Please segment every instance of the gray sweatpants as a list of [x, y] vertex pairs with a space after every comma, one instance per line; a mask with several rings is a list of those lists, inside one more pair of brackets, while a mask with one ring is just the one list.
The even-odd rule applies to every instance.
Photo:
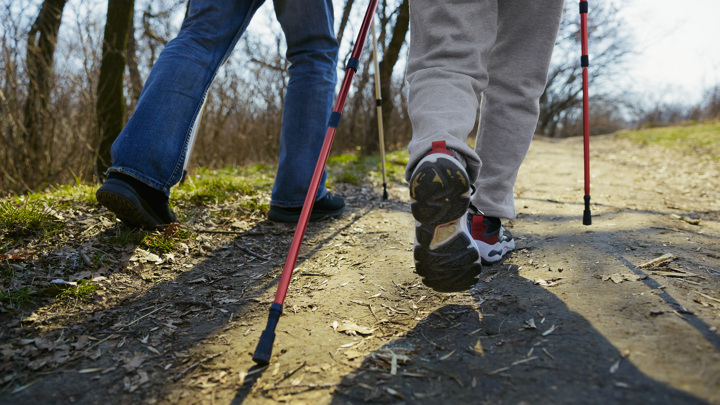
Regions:
[[[459, 154], [476, 189], [471, 202], [487, 216], [515, 218], [513, 189], [519, 168], [526, 154], [536, 127], [539, 111], [539, 99], [546, 83], [549, 64], [563, 10], [563, 0], [410, 0], [411, 38], [406, 78], [409, 84], [408, 111], [414, 134], [408, 147], [410, 158], [406, 173], [408, 181], [415, 166], [431, 148], [431, 141], [445, 140], [448, 148]], [[467, 138], [475, 123], [481, 94], [480, 123], [475, 150], [467, 145]]]

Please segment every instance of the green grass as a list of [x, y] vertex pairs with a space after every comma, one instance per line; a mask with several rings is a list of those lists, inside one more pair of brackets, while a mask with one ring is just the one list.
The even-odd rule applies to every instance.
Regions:
[[128, 245], [132, 245], [137, 246], [141, 244], [146, 234], [142, 230], [126, 228], [119, 228], [116, 234], [106, 240], [107, 243], [114, 246], [121, 247]]
[[67, 206], [67, 208], [71, 207], [80, 202], [90, 205], [97, 205], [98, 203], [95, 194], [99, 185], [86, 183], [78, 183], [75, 185], [62, 185], [56, 186], [56, 189], [52, 191], [50, 195], [63, 202], [63, 207]]
[[192, 233], [179, 227], [170, 227], [162, 232], [156, 231], [146, 234], [141, 241], [140, 246], [153, 253], [160, 254], [173, 252], [178, 247], [179, 243], [192, 237]]
[[[326, 168], [330, 175], [329, 180], [335, 183], [341, 183], [360, 184], [368, 180], [382, 180], [382, 164], [380, 154], [368, 155], [343, 154], [329, 158]], [[404, 177], [404, 172], [408, 159], [408, 153], [404, 150], [400, 150], [386, 154], [386, 181], [401, 181]]]
[[57, 300], [60, 302], [65, 302], [73, 300], [87, 301], [91, 300], [93, 294], [99, 287], [86, 280], [80, 280], [76, 286], [70, 286], [63, 288], [57, 296]]
[[75, 178], [75, 185], [52, 185], [45, 191], [26, 194], [24, 198], [31, 202], [45, 203], [52, 206], [57, 209], [63, 209], [76, 207], [78, 203], [82, 203], [90, 205], [98, 205], [95, 195], [98, 185], [94, 183], [83, 182], [80, 178]]
[[637, 130], [627, 131], [620, 131], [618, 135], [628, 138], [646, 145], [656, 145], [684, 152], [708, 156], [716, 160], [720, 160], [720, 121], [706, 121], [708, 122], [696, 123], [692, 122], [685, 125], [662, 127], [645, 128]]
[[107, 239], [106, 242], [111, 245], [122, 247], [128, 245], [136, 246], [157, 254], [169, 253], [177, 249], [180, 242], [190, 239], [194, 234], [178, 226], [171, 226], [162, 231], [155, 231], [149, 232], [136, 229], [129, 229], [119, 230], [116, 235]]
[[[188, 177], [186, 182], [173, 191], [172, 199], [189, 202], [197, 205], [204, 204], [219, 204], [242, 196], [254, 196], [271, 189], [274, 178], [274, 169], [266, 165], [255, 165], [250, 167], [238, 168], [229, 168], [218, 170], [198, 169], [194, 175]], [[251, 201], [248, 207], [252, 209], [256, 204], [250, 199], [243, 198], [241, 201], [247, 200]]]
[[56, 219], [47, 208], [43, 207], [39, 202], [21, 198], [13, 198], [0, 201], [0, 233], [13, 240], [29, 236], [33, 236], [50, 233], [60, 230], [64, 227], [64, 223]]
[[36, 294], [36, 291], [30, 287], [24, 287], [19, 289], [13, 290], [0, 290], [0, 302], [5, 306], [10, 308], [17, 309], [25, 306], [29, 304], [33, 301], [32, 297]]

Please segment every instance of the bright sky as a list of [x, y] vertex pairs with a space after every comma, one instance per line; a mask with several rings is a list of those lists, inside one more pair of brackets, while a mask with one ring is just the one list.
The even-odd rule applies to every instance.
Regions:
[[[680, 102], [690, 104], [701, 102], [704, 91], [720, 83], [720, 23], [717, 18], [720, 14], [720, 0], [642, 0], [618, 0], [622, 6], [621, 15], [627, 23], [627, 29], [631, 30], [636, 41], [635, 48], [638, 54], [629, 58], [625, 81], [621, 84], [633, 90], [651, 104], [660, 101]], [[253, 21], [251, 28], [261, 32], [270, 28], [267, 24], [266, 13], [272, 14], [271, 4], [266, 4]], [[360, 18], [368, 2], [359, 2], [354, 8]], [[334, 0], [336, 10], [336, 18], [340, 18], [343, 0]], [[590, 18], [592, 18], [593, 3], [607, 0], [590, 0]], [[590, 59], [592, 64], [592, 42], [590, 48]]]
[[[636, 48], [639, 54], [630, 61], [628, 75], [635, 88], [641, 92], [649, 91], [658, 101], [665, 95], [667, 101], [676, 101], [692, 103], [699, 102], [705, 89], [720, 84], [720, 23], [717, 18], [720, 14], [720, 0], [685, 0], [681, 2], [674, 0], [629, 0], [621, 11], [637, 41]], [[590, 0], [590, 18], [592, 11], [592, 0]]]

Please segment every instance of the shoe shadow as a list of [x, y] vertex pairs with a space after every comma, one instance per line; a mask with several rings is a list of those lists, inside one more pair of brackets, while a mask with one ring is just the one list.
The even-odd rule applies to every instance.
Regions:
[[481, 282], [468, 294], [458, 294], [453, 298], [457, 303], [442, 305], [423, 318], [401, 338], [393, 341], [370, 353], [359, 364], [345, 363], [352, 369], [336, 387], [331, 404], [362, 403], [456, 403], [501, 404], [536, 403], [561, 404], [655, 403], [668, 404], [702, 404], [703, 400], [652, 379], [640, 371], [582, 316], [572, 311], [552, 293], [519, 277], [517, 265], [495, 265], [483, 274], [493, 279], [488, 283]]

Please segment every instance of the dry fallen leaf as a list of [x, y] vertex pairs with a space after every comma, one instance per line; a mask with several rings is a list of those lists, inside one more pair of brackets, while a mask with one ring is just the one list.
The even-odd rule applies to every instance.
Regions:
[[438, 359], [442, 361], [448, 359], [450, 357], [455, 353], [455, 349], [452, 350], [452, 351], [445, 355]]
[[550, 287], [555, 286], [559, 284], [559, 280], [563, 279], [563, 277], [557, 277], [559, 278], [555, 278], [548, 280], [541, 279], [539, 278], [534, 281], [535, 285], [540, 285], [546, 287]]
[[636, 281], [641, 280], [646, 278], [648, 276], [642, 276], [634, 274], [616, 273], [611, 274], [603, 275], [601, 277], [602, 281], [612, 280], [616, 284], [622, 283], [624, 281]]
[[139, 248], [137, 248], [133, 255], [130, 257], [129, 261], [135, 261], [141, 263], [147, 262], [151, 262], [157, 264], [163, 264], [163, 260], [159, 255], [144, 250]]
[[546, 336], [552, 333], [556, 330], [556, 326], [554, 325], [552, 325], [549, 329], [542, 333], [542, 336]]
[[643, 263], [638, 266], [639, 268], [643, 268], [658, 267], [662, 265], [666, 264], [676, 259], [677, 257], [670, 253], [668, 253], [661, 256]]
[[122, 366], [127, 372], [131, 372], [139, 368], [146, 358], [146, 356], [139, 352], [135, 352], [132, 357], [129, 357], [122, 360], [126, 363]]
[[479, 355], [480, 356], [484, 356], [484, 351], [481, 340], [479, 338], [476, 343], [472, 348], [475, 354]]
[[78, 371], [78, 373], [84, 374], [88, 373], [92, 373], [104, 370], [103, 368], [86, 368], [88, 369], [83, 369]]
[[353, 321], [347, 320], [343, 320], [341, 324], [338, 326], [337, 331], [345, 333], [349, 335], [354, 335], [358, 334], [363, 335], [369, 335], [373, 333], [376, 329], [358, 325]]
[[359, 351], [350, 349], [343, 352], [346, 357], [350, 360], [364, 356], [364, 353], [363, 353]]
[[77, 286], [77, 282], [66, 281], [61, 279], [53, 279], [53, 280], [49, 282], [52, 284], [59, 284], [73, 286]]

